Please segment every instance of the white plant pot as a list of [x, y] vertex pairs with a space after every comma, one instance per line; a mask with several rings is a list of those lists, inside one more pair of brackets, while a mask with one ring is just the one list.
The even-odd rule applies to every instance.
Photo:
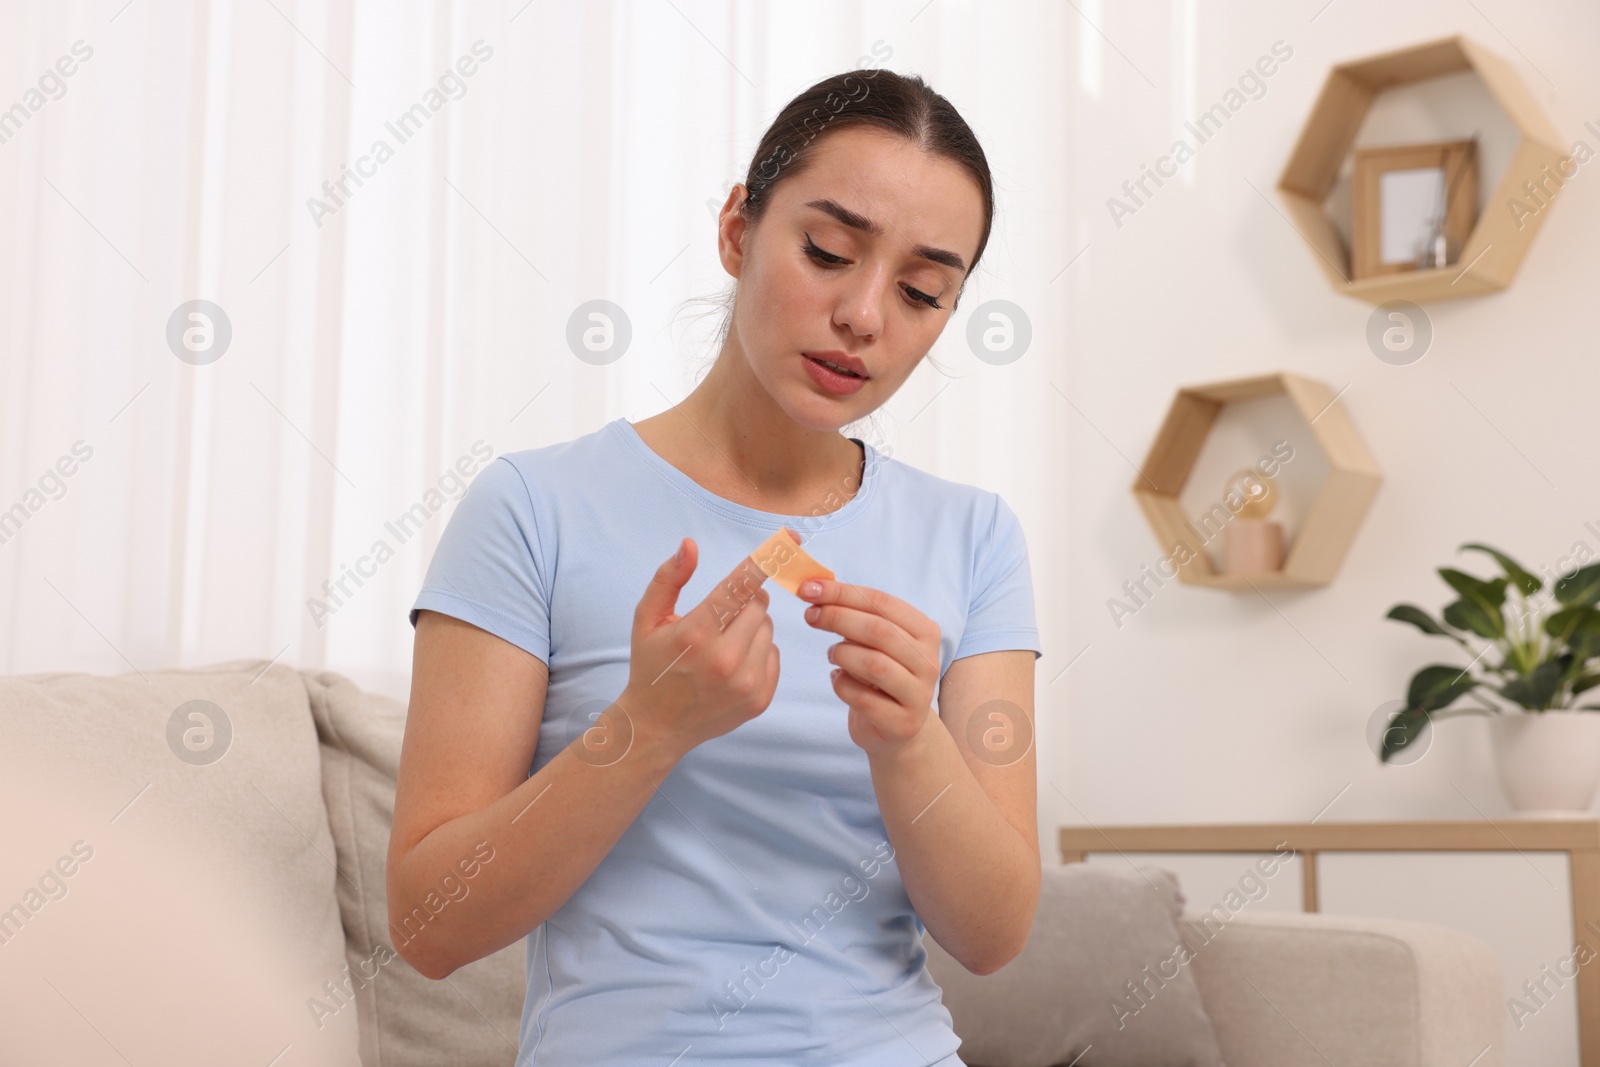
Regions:
[[1587, 814], [1600, 783], [1600, 712], [1570, 710], [1503, 714], [1489, 718], [1490, 739], [1499, 780], [1506, 797], [1519, 814], [1526, 817], [1583, 817]]

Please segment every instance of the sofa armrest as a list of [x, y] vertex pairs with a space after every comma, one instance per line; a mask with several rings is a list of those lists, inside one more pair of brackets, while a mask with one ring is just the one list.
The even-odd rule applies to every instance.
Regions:
[[1426, 923], [1311, 914], [1267, 913], [1235, 915], [1223, 923], [1208, 915], [1187, 914], [1182, 929], [1193, 956], [1191, 966], [1228, 1067], [1326, 1067], [1326, 1063], [1359, 1063], [1367, 1067], [1501, 1067], [1505, 1061], [1504, 987], [1499, 963], [1487, 945], [1464, 933]]

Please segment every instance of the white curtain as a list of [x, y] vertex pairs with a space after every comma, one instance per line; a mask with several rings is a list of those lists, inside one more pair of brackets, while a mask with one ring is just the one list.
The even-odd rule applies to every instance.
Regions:
[[[1057, 335], [1074, 280], [1055, 278], [1083, 243], [1059, 202], [1072, 100], [1082, 94], [1066, 65], [1087, 29], [1043, 4], [1000, 11], [974, 3], [773, 5], [728, 2], [351, 4], [269, 0], [72, 3], [18, 0], [0, 20], [0, 329], [0, 671], [148, 671], [254, 656], [337, 671], [403, 698], [413, 637], [406, 614], [455, 501], [487, 456], [569, 439], [621, 415], [637, 421], [680, 400], [704, 369], [721, 310], [689, 301], [721, 295], [730, 281], [715, 258], [714, 213], [780, 106], [814, 80], [860, 65], [920, 73], [962, 110], [990, 154], [1000, 206], [992, 239], [962, 307], [1008, 298], [1032, 312], [1032, 350], [1003, 368], [974, 359], [958, 312], [932, 356], [874, 421], [895, 458], [1003, 493], [1028, 526], [1042, 628], [1050, 629], [1062, 404]], [[600, 367], [574, 357], [564, 338], [574, 308], [598, 298], [623, 307], [634, 334], [624, 358]], [[984, 35], [1006, 40], [1004, 54], [971, 48]]]

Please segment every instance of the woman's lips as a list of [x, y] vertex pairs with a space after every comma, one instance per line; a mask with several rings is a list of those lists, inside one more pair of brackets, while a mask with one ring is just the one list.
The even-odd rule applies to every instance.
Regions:
[[801, 355], [809, 376], [823, 389], [835, 395], [850, 395], [862, 388], [868, 379], [863, 377], [857, 377], [835, 371], [810, 356]]
[[841, 350], [810, 350], [802, 351], [802, 356], [825, 362], [862, 378], [870, 377], [867, 366], [860, 358], [848, 354]]

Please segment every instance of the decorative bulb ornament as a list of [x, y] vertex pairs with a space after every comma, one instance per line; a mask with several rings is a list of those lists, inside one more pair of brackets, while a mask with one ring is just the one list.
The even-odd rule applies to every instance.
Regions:
[[1276, 486], [1270, 478], [1253, 468], [1243, 468], [1233, 474], [1224, 489], [1225, 497], [1236, 494], [1246, 502], [1237, 510], [1236, 517], [1246, 519], [1264, 519], [1277, 504], [1278, 496]]
[[1233, 473], [1224, 489], [1225, 506], [1233, 517], [1224, 531], [1223, 573], [1240, 576], [1281, 571], [1284, 555], [1282, 523], [1264, 521], [1278, 502], [1279, 492], [1271, 479], [1254, 468], [1245, 468]]

